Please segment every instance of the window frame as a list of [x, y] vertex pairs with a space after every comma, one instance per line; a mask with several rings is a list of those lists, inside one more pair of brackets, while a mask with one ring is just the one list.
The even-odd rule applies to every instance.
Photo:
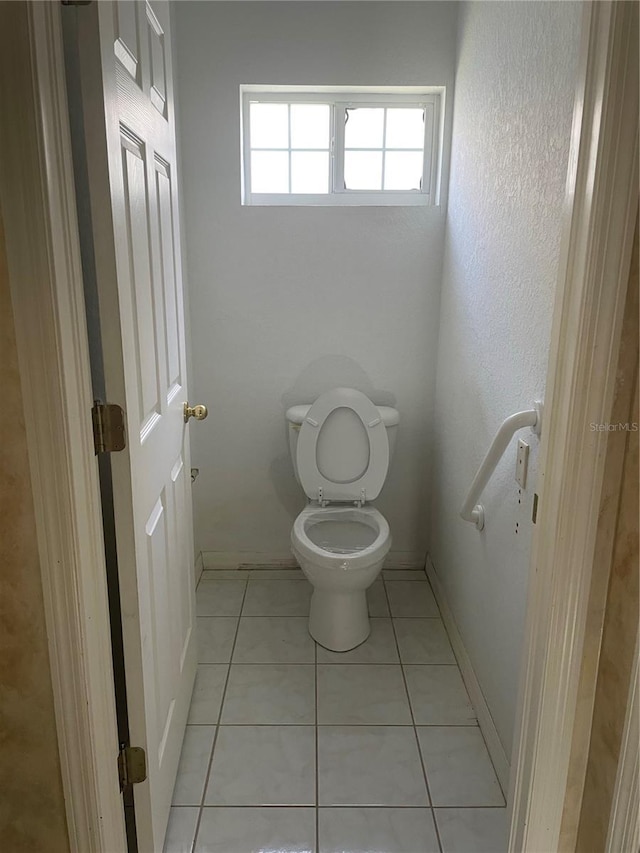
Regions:
[[[242, 205], [259, 206], [437, 206], [439, 202], [439, 174], [441, 165], [445, 88], [441, 87], [342, 87], [266, 86], [246, 85], [240, 87], [241, 114]], [[326, 194], [278, 193], [251, 193], [250, 102], [291, 104], [300, 103], [321, 103], [330, 106], [329, 190]], [[344, 116], [346, 108], [368, 107], [417, 107], [425, 109], [425, 132], [423, 154], [423, 187], [418, 190], [365, 190], [344, 188], [345, 123]]]

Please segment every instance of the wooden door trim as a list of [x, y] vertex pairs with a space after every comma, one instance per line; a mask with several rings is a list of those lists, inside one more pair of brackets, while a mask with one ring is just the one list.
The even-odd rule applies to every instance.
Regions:
[[511, 794], [513, 815], [509, 850], [515, 853], [559, 850], [562, 813], [569, 790], [568, 776], [585, 642], [591, 631], [598, 629], [588, 608], [608, 434], [589, 427], [610, 420], [638, 197], [638, 61], [636, 3], [586, 3], [579, 80], [575, 105], [566, 199], [565, 232], [553, 324], [547, 384], [539, 482], [540, 508], [532, 545], [527, 624], [516, 737], [514, 741]]
[[640, 839], [639, 807], [640, 787], [639, 781], [640, 753], [637, 734], [640, 724], [640, 697], [639, 678], [640, 672], [638, 652], [640, 648], [636, 637], [634, 660], [630, 681], [630, 686], [618, 766], [608, 830], [605, 853], [637, 850]]
[[0, 27], [1, 98], [11, 121], [2, 121], [0, 179], [19, 358], [44, 595], [50, 660], [70, 849], [82, 853], [127, 851], [117, 767], [118, 748], [98, 472], [94, 454], [90, 415], [92, 403], [88, 346], [73, 178], [59, 3], [6, 3], [3, 15], [11, 16], [11, 26]]

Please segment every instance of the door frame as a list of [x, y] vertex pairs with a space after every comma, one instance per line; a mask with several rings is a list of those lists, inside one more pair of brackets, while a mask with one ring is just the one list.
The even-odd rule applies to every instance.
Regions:
[[66, 93], [60, 3], [3, 3], [0, 31], [0, 102], [12, 120], [0, 122], [0, 185], [29, 458], [34, 503], [61, 770], [70, 849], [82, 853], [127, 851], [124, 816], [117, 769], [118, 743], [98, 467], [94, 453], [91, 414], [93, 402]]
[[[3, 4], [13, 26], [0, 27], [0, 95], [16, 118], [0, 127], [0, 181], [14, 309], [41, 562], [58, 737], [71, 850], [81, 852], [127, 850], [116, 763], [117, 737], [98, 477], [90, 425], [91, 387], [65, 86], [59, 2]], [[612, 398], [623, 301], [623, 270], [637, 195], [637, 120], [635, 144], [627, 144], [638, 100], [622, 84], [629, 60], [625, 36], [630, 30], [624, 3], [585, 3], [585, 22], [565, 206], [566, 230], [554, 318], [547, 388], [547, 423], [542, 449], [545, 478], [533, 547], [526, 647], [512, 787], [514, 800], [511, 851], [556, 850], [546, 842], [557, 836], [566, 789], [567, 750], [576, 713], [575, 700], [586, 621], [584, 583], [590, 578], [592, 538], [601, 492], [605, 433], [570, 442], [567, 429], [606, 416]], [[610, 249], [617, 241], [622, 248], [616, 268]], [[567, 500], [567, 490], [580, 496], [578, 503]]]
[[586, 765], [570, 776], [573, 743], [591, 723], [592, 707], [583, 712], [595, 692], [597, 665], [584, 681], [583, 658], [602, 630], [604, 606], [594, 607], [589, 595], [597, 579], [595, 549], [607, 449], [607, 431], [592, 430], [589, 425], [606, 423], [611, 417], [622, 325], [638, 203], [638, 23], [636, 3], [596, 1], [585, 5], [577, 91], [570, 147], [561, 256], [552, 328], [538, 484], [540, 510], [532, 541], [525, 639], [509, 798], [512, 814], [509, 853], [535, 853], [575, 848], [561, 833], [564, 808], [579, 808]]

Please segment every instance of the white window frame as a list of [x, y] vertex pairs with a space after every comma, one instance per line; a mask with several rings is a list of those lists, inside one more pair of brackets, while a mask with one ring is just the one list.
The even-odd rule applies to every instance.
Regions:
[[[439, 202], [439, 177], [441, 165], [445, 87], [325, 87], [244, 85], [240, 87], [242, 156], [242, 204], [256, 206], [437, 206]], [[297, 103], [325, 103], [331, 108], [329, 192], [321, 194], [279, 193], [254, 193], [250, 191], [251, 181], [250, 107], [251, 102], [292, 104]], [[423, 184], [420, 190], [361, 190], [344, 188], [345, 121], [344, 114], [346, 109], [366, 106], [387, 107], [418, 107], [425, 110], [425, 124]]]

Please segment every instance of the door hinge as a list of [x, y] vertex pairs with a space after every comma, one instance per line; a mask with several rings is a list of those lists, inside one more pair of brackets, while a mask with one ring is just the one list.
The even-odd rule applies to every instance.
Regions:
[[100, 453], [122, 451], [126, 447], [124, 412], [121, 407], [116, 404], [106, 404], [96, 400], [92, 409], [92, 416], [94, 439], [94, 446], [96, 455]]
[[118, 756], [118, 769], [121, 791], [127, 786], [143, 782], [147, 778], [145, 750], [141, 747], [122, 746]]
[[537, 521], [538, 505], [538, 494], [534, 493], [533, 499], [532, 516], [532, 521], [535, 525]]

